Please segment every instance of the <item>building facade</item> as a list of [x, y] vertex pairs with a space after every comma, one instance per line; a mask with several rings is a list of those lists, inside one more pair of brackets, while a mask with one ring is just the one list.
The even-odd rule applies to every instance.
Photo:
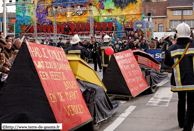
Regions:
[[154, 27], [153, 31], [156, 32], [166, 32], [167, 26], [167, 14], [166, 9], [169, 5], [169, 1], [165, 1], [167, 2], [143, 2], [143, 13], [145, 16], [145, 20], [152, 21], [154, 26]]
[[194, 0], [170, 0], [169, 6], [167, 8], [167, 30], [169, 31], [173, 31], [177, 28], [175, 27], [182, 22], [184, 22], [188, 24], [191, 28], [192, 29], [194, 29], [194, 17], [193, 4]]

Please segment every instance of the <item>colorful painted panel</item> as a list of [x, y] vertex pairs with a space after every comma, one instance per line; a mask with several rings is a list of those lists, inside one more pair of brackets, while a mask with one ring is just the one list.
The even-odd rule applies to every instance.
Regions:
[[[85, 7], [89, 7], [89, 3], [92, 3], [93, 15], [94, 21], [97, 22], [110, 22], [108, 21], [114, 22], [114, 25], [116, 25], [117, 30], [121, 31], [121, 27], [124, 22], [125, 26], [128, 26], [132, 27], [134, 21], [137, 20], [141, 20], [142, 4], [142, 0], [77, 0], [77, 4], [70, 2], [75, 0], [38, 0], [39, 1], [35, 2], [36, 8], [36, 20], [38, 24], [44, 25], [53, 24], [54, 16], [53, 10], [52, 6], [57, 4], [57, 10], [61, 10], [61, 12], [57, 12], [57, 22], [63, 23], [68, 21], [76, 23], [85, 23], [90, 21], [90, 14], [88, 10], [81, 10], [79, 9], [84, 9]], [[17, 18], [16, 27], [16, 33], [23, 33], [25, 32], [24, 28], [28, 25], [33, 23], [33, 6], [28, 4], [29, 5], [26, 4], [22, 5], [17, 5], [16, 8], [16, 20]], [[66, 12], [63, 10], [68, 10], [70, 11]], [[71, 7], [74, 6], [74, 8]]]

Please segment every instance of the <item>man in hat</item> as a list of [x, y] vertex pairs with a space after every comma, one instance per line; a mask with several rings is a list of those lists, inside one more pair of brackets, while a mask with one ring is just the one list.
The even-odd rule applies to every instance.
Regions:
[[99, 47], [100, 49], [99, 45], [100, 47], [100, 43], [96, 41], [95, 37], [92, 36], [91, 38], [92, 40], [92, 55], [94, 66], [94, 70], [97, 71], [97, 62], [100, 70], [99, 69], [100, 73], [102, 68], [101, 64], [100, 51]]
[[67, 52], [65, 53], [69, 54], [73, 54], [78, 55], [83, 59], [85, 59], [86, 56], [87, 58], [90, 54], [90, 51], [85, 48], [86, 47], [80, 46], [78, 45], [80, 41], [79, 37], [77, 34], [73, 36], [71, 42], [70, 42], [72, 46], [68, 48], [67, 47]]
[[56, 45], [53, 41], [51, 38], [48, 45], [51, 46], [57, 47], [56, 46]]
[[57, 47], [63, 47], [61, 48], [65, 49], [65, 46], [63, 42], [62, 43], [62, 38], [59, 38], [59, 42], [57, 43]]
[[100, 49], [102, 56], [102, 61], [103, 73], [103, 77], [104, 77], [107, 66], [108, 68], [108, 64], [110, 60], [110, 58], [112, 56], [106, 55], [105, 50], [108, 46], [112, 47], [113, 49], [113, 47], [110, 42], [110, 36], [106, 35], [105, 35], [103, 39], [103, 41], [104, 41], [102, 45], [100, 45]]
[[[164, 62], [167, 66], [171, 67], [172, 72], [171, 81], [171, 90], [174, 92], [178, 92], [178, 114], [177, 112], [178, 118], [178, 123], [180, 128], [184, 128], [183, 131], [192, 131], [194, 120], [194, 77], [193, 73], [194, 71], [193, 66], [194, 68], [194, 55], [193, 50], [194, 52], [194, 44], [193, 40], [190, 39], [190, 29], [189, 25], [183, 22], [176, 27], [177, 33], [177, 43], [174, 43], [176, 44], [170, 46], [166, 52], [165, 56], [165, 60]], [[187, 110], [186, 107], [186, 102], [187, 104]], [[165, 38], [166, 42], [170, 42], [166, 40]]]

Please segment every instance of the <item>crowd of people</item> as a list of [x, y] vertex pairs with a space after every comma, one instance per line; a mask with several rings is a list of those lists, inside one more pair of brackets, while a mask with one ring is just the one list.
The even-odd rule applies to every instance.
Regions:
[[10, 70], [17, 55], [20, 47], [21, 47], [22, 43], [21, 39], [19, 38], [14, 38], [8, 35], [9, 36], [4, 37], [4, 36], [3, 32], [0, 32], [0, 80], [1, 78], [0, 84], [0, 88], [2, 87], [5, 81], [8, 76], [8, 74]]

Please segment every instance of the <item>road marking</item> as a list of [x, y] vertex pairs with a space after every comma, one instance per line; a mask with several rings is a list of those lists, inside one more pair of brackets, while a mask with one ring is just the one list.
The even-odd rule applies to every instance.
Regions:
[[125, 111], [125, 112], [120, 115], [112, 124], [107, 127], [104, 131], [112, 131], [116, 129], [125, 119], [136, 107], [137, 106], [129, 106]]
[[173, 93], [170, 89], [170, 87], [160, 87], [153, 97], [150, 99], [146, 105], [153, 106], [163, 106], [167, 107], [169, 104], [172, 97]]
[[119, 101], [120, 105], [124, 104], [125, 103], [127, 102], [125, 101]]

